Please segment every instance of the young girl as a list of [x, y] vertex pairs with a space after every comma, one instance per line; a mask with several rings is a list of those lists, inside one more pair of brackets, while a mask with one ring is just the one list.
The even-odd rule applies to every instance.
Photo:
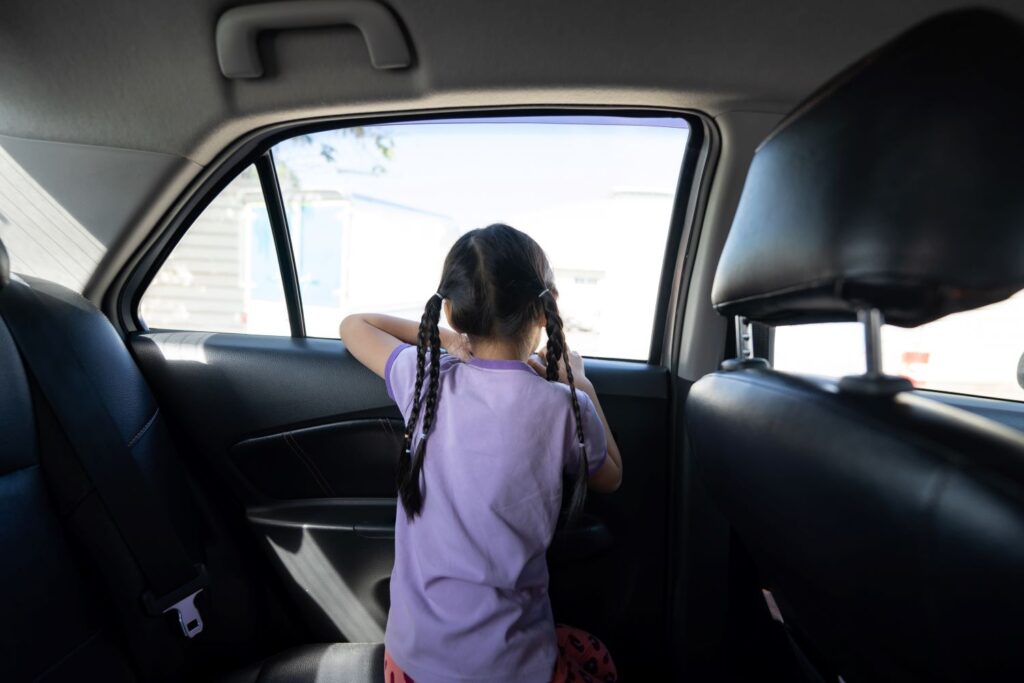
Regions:
[[[407, 420], [397, 477], [400, 501], [395, 533], [395, 564], [391, 580], [391, 606], [386, 634], [385, 683], [616, 681], [616, 669], [602, 643], [587, 633], [554, 624], [549, 600], [546, 555], [561, 510], [563, 471], [572, 479], [570, 515], [581, 507], [587, 486], [602, 493], [616, 490], [622, 477], [619, 452], [579, 356], [566, 348], [552, 273], [542, 249], [527, 235], [503, 224], [463, 234], [447, 255], [437, 292], [428, 300], [420, 323], [374, 314], [347, 316], [339, 329], [346, 347], [359, 361], [384, 378], [389, 395]], [[533, 356], [543, 328], [548, 333], [546, 352]], [[438, 327], [442, 307], [453, 331]]]

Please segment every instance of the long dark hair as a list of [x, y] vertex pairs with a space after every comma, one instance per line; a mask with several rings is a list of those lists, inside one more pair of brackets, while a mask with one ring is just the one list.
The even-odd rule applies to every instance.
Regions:
[[[412, 405], [398, 462], [397, 483], [402, 505], [410, 518], [415, 518], [422, 510], [424, 493], [420, 481], [430, 432], [435, 420], [438, 402], [440, 342], [438, 327], [443, 299], [450, 301], [452, 326], [471, 337], [524, 339], [531, 323], [543, 313], [546, 317], [547, 349], [547, 380], [557, 381], [560, 362], [567, 356], [562, 320], [558, 310], [553, 274], [543, 251], [537, 243], [526, 234], [506, 225], [496, 224], [466, 233], [456, 241], [446, 257], [437, 293], [426, 302], [418, 334], [416, 375]], [[585, 498], [588, 467], [580, 409], [571, 368], [565, 358], [570, 400], [574, 416], [579, 458], [573, 477], [567, 517], [571, 519], [582, 507]], [[413, 438], [422, 413], [421, 437], [413, 449]], [[425, 396], [422, 389], [425, 379], [427, 384]]]

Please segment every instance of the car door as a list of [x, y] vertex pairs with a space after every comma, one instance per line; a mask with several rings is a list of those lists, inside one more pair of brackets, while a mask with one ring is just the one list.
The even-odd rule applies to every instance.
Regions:
[[615, 495], [591, 495], [577, 525], [559, 530], [548, 554], [555, 619], [585, 628], [605, 639], [624, 673], [645, 671], [647, 653], [666, 639], [669, 580], [669, 508], [674, 400], [666, 343], [673, 289], [682, 281], [677, 261], [686, 254], [686, 208], [705, 138], [702, 120], [665, 111], [513, 112], [356, 122], [332, 122], [273, 131], [244, 144], [152, 239], [124, 279], [119, 308], [131, 349], [196, 463], [213, 471], [225, 497], [237, 502], [315, 639], [380, 641], [386, 624], [396, 511], [394, 469], [404, 425], [381, 380], [354, 360], [336, 336], [343, 314], [366, 309], [417, 318], [434, 289], [445, 251], [461, 231], [499, 219], [529, 232], [546, 248], [556, 274], [570, 345], [580, 351], [624, 456], [624, 482]]

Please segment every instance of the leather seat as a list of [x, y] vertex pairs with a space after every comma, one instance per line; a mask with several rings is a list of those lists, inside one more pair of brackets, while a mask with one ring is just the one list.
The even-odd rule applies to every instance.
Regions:
[[997, 680], [999, 674], [1024, 671], [1015, 640], [1024, 597], [1024, 436], [1013, 430], [916, 395], [866, 396], [838, 390], [837, 382], [813, 382], [762, 368], [713, 374], [694, 385], [687, 406], [688, 428], [703, 476], [746, 549], [756, 559], [762, 588], [769, 589], [797, 640], [809, 645], [807, 653], [823, 670], [841, 674], [846, 681]]
[[206, 628], [193, 642], [185, 639], [172, 615], [152, 617], [141, 610], [140, 597], [146, 585], [109, 513], [24, 360], [4, 317], [0, 318], [0, 520], [0, 662], [4, 681], [102, 680], [112, 681], [209, 679], [234, 666], [233, 681], [342, 681], [378, 683], [383, 677], [382, 644], [332, 644], [287, 650], [259, 664], [237, 669], [239, 663], [279, 650], [294, 641], [292, 634], [276, 625], [288, 622], [274, 595], [253, 578], [252, 563], [232, 537], [232, 530], [183, 467], [161, 412], [130, 354], [106, 318], [83, 298], [59, 286], [32, 279], [11, 283], [7, 253], [0, 242], [0, 302], [17, 287], [31, 287], [59, 335], [75, 342], [66, 349], [81, 365], [153, 495], [163, 506], [189, 557], [207, 568], [210, 583], [197, 600]]
[[861, 319], [865, 325], [869, 373], [827, 382], [787, 375], [743, 357], [695, 383], [686, 402], [687, 427], [697, 471], [728, 520], [801, 656], [811, 662], [821, 680], [870, 681], [1024, 680], [1024, 658], [1017, 638], [1024, 594], [1024, 434], [912, 392], [908, 381], [883, 375], [876, 365], [879, 317], [902, 326], [916, 326], [946, 314], [997, 301], [1024, 287], [1024, 139], [1018, 130], [1024, 117], [1024, 28], [996, 14], [972, 10], [939, 17], [903, 35], [844, 72], [795, 110], [757, 150], [716, 275], [712, 302], [722, 314], [774, 324]]

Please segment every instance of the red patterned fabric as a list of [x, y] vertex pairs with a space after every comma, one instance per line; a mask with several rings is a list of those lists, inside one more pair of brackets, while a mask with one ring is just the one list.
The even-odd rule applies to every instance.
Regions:
[[[556, 632], [559, 653], [551, 681], [555, 683], [616, 683], [618, 680], [616, 668], [608, 650], [600, 640], [585, 631], [564, 625], [557, 625]], [[387, 652], [385, 652], [385, 683], [415, 683], [413, 679], [402, 671]]]
[[605, 645], [596, 637], [582, 630], [559, 624], [556, 628], [559, 654], [551, 683], [616, 683], [618, 679], [616, 667]]
[[413, 679], [404, 673], [393, 660], [388, 652], [385, 650], [385, 667], [384, 671], [385, 677], [385, 683], [414, 683]]

